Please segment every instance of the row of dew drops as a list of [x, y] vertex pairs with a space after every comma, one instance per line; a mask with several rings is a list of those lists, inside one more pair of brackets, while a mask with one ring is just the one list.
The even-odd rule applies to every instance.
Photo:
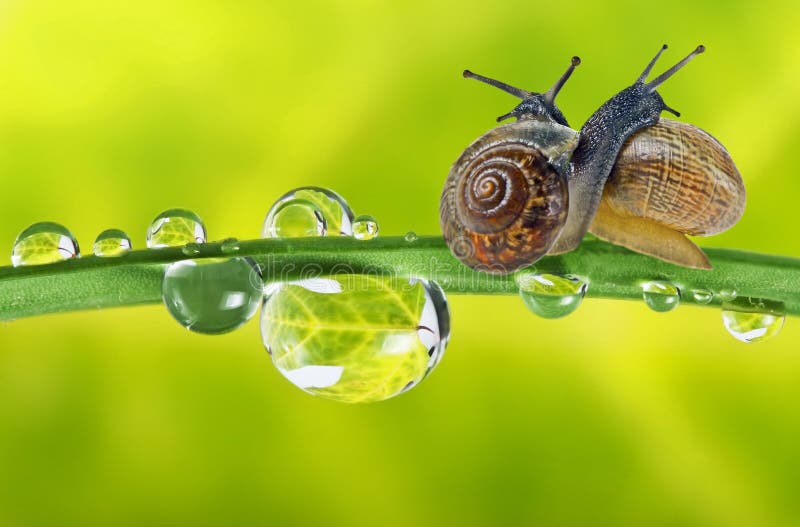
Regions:
[[[261, 338], [280, 372], [297, 386], [315, 395], [348, 402], [380, 400], [402, 393], [425, 378], [440, 360], [449, 338], [449, 312], [445, 294], [433, 280], [411, 279], [401, 283], [380, 280], [371, 282], [324, 278], [265, 284], [259, 267], [251, 258], [234, 256], [239, 249], [237, 239], [223, 240], [220, 250], [231, 257], [194, 259], [208, 235], [200, 217], [186, 209], [170, 209], [158, 215], [148, 227], [146, 241], [148, 248], [180, 247], [188, 259], [166, 265], [162, 287], [163, 301], [174, 318], [185, 327], [198, 333], [217, 334], [234, 330], [254, 316], [261, 304]], [[263, 238], [289, 238], [323, 236], [349, 236], [366, 241], [378, 237], [378, 222], [369, 215], [355, 216], [345, 200], [333, 191], [317, 187], [302, 187], [288, 192], [272, 205], [263, 224]], [[385, 301], [380, 309], [362, 309], [358, 316], [369, 333], [359, 345], [337, 347], [318, 334], [317, 327], [330, 326], [325, 318], [333, 294], [338, 297], [338, 305], [354, 305], [386, 288], [419, 292], [415, 312], [419, 320], [405, 320], [405, 331], [399, 330], [395, 319], [387, 320]], [[515, 276], [522, 300], [531, 312], [545, 318], [560, 318], [576, 311], [588, 290], [588, 281], [576, 276], [547, 274], [525, 269]], [[723, 323], [731, 335], [743, 342], [763, 341], [779, 333], [785, 319], [785, 309], [781, 302], [737, 296], [734, 291], [720, 291]], [[80, 252], [75, 237], [63, 225], [41, 221], [22, 231], [13, 245], [12, 262], [13, 266], [45, 264], [79, 257]], [[644, 303], [656, 312], [675, 310], [681, 299], [681, 289], [667, 282], [652, 281], [641, 284]], [[92, 250], [96, 257], [122, 257], [132, 249], [130, 238], [122, 230], [108, 229], [97, 236]], [[708, 304], [714, 300], [715, 292], [695, 289], [689, 293], [696, 304]], [[418, 238], [412, 231], [404, 237], [411, 244]]]
[[[752, 297], [738, 297], [736, 290], [722, 290], [716, 294], [722, 303], [722, 320], [727, 331], [738, 340], [748, 343], [764, 341], [778, 334], [784, 325], [786, 314], [785, 306], [782, 302]], [[559, 318], [569, 315], [579, 307], [588, 289], [588, 280], [570, 275], [558, 275], [524, 271], [517, 273], [515, 278], [523, 301], [532, 312], [544, 318]], [[645, 304], [655, 312], [669, 312], [679, 306], [683, 293], [679, 287], [666, 281], [649, 281], [641, 284], [642, 296]], [[714, 301], [715, 293], [705, 289], [695, 289], [688, 292], [695, 304], [706, 305]]]
[[[236, 256], [240, 242], [232, 237], [221, 242], [220, 251], [227, 256], [216, 258], [196, 258], [207, 239], [206, 228], [198, 215], [186, 209], [170, 209], [158, 215], [147, 229], [146, 242], [148, 248], [180, 247], [187, 259], [165, 265], [161, 297], [170, 314], [185, 328], [202, 334], [222, 334], [236, 329], [252, 318], [261, 306], [261, 338], [277, 369], [296, 386], [314, 395], [345, 402], [368, 402], [391, 398], [419, 384], [438, 365], [450, 336], [449, 310], [444, 292], [434, 281], [417, 278], [396, 279], [350, 275], [265, 283], [259, 265], [250, 257]], [[355, 216], [345, 200], [335, 192], [320, 187], [304, 187], [290, 191], [275, 202], [267, 214], [262, 231], [263, 238], [290, 238], [324, 236], [348, 236], [365, 242], [376, 238], [380, 229], [376, 220], [370, 215]], [[68, 229], [56, 223], [40, 222], [22, 231], [13, 245], [12, 262], [13, 266], [42, 265], [80, 257], [78, 242]], [[122, 258], [133, 249], [129, 236], [121, 230], [112, 229], [102, 232], [95, 240], [93, 252], [97, 258]], [[415, 233], [406, 233], [405, 240], [411, 244], [418, 239]]]

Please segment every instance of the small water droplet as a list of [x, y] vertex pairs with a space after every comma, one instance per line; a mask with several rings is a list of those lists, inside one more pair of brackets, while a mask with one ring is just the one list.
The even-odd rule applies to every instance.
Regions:
[[317, 396], [349, 403], [377, 401], [393, 397], [418, 384], [434, 369], [441, 359], [449, 339], [450, 317], [446, 298], [441, 288], [435, 282], [419, 279], [402, 280], [378, 275], [337, 275], [329, 277], [274, 284], [264, 302], [261, 315], [261, 331], [264, 344], [278, 370], [297, 387]]
[[404, 236], [405, 241], [410, 243], [418, 240], [418, 236], [415, 232], [411, 231], [408, 231]]
[[235, 257], [228, 259], [216, 259], [185, 260], [173, 263], [166, 268], [162, 286], [162, 296], [167, 309], [180, 324], [193, 331], [208, 334], [218, 334], [237, 329], [254, 315], [262, 298], [263, 282], [254, 261], [248, 258]]
[[120, 256], [130, 251], [132, 247], [130, 239], [126, 233], [118, 229], [107, 229], [99, 234], [95, 240], [93, 247], [93, 254], [100, 257], [111, 257]]
[[274, 203], [267, 214], [262, 230], [262, 238], [291, 238], [336, 235], [351, 236], [353, 219], [354, 215], [345, 200], [338, 194], [331, 190], [319, 187], [300, 187], [285, 194]]
[[696, 303], [701, 304], [709, 304], [713, 299], [713, 294], [711, 291], [703, 289], [695, 289], [691, 291], [692, 297]]
[[220, 249], [223, 254], [232, 254], [237, 252], [240, 250], [239, 241], [237, 238], [227, 238], [221, 242]]
[[189, 256], [195, 256], [201, 253], [201, 249], [200, 244], [196, 243], [189, 243], [183, 246], [181, 250], [184, 255]]
[[153, 221], [147, 231], [146, 243], [148, 248], [176, 247], [191, 243], [206, 243], [206, 229], [201, 219], [194, 213], [185, 209], [170, 209], [159, 214]]
[[73, 235], [66, 227], [54, 222], [40, 222], [32, 225], [23, 230], [16, 238], [12, 250], [11, 260], [14, 267], [26, 265], [38, 265], [52, 263], [79, 257], [79, 249], [77, 241]]
[[737, 297], [738, 293], [733, 289], [723, 289], [718, 292], [720, 299], [724, 302], [728, 302], [733, 300]]
[[376, 220], [371, 215], [361, 215], [356, 217], [353, 223], [353, 237], [359, 240], [371, 240], [377, 237], [379, 232], [379, 226]]
[[785, 306], [783, 302], [747, 297], [740, 297], [728, 302], [724, 302], [722, 308], [722, 317], [724, 325], [730, 334], [738, 340], [748, 343], [764, 341], [778, 334], [784, 325], [785, 317]]
[[680, 301], [680, 292], [677, 287], [667, 282], [655, 281], [651, 281], [642, 285], [643, 294], [643, 298], [647, 306], [654, 311], [659, 312], [666, 312], [670, 311], [678, 306]]
[[587, 288], [587, 283], [577, 277], [548, 274], [538, 274], [530, 271], [518, 273], [515, 277], [519, 290], [520, 295], [526, 306], [535, 314], [544, 318], [552, 319], [567, 316], [576, 310], [584, 298]]

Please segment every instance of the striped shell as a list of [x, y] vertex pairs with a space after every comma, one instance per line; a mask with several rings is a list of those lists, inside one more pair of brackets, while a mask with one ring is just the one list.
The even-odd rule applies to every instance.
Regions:
[[605, 187], [603, 197], [614, 211], [621, 216], [649, 218], [667, 227], [685, 234], [703, 236], [719, 233], [734, 225], [742, 215], [745, 204], [745, 190], [741, 176], [726, 149], [708, 133], [691, 125], [663, 118], [658, 124], [642, 129], [627, 140], [619, 154], [614, 168]]
[[494, 128], [471, 144], [453, 165], [447, 178], [441, 199], [440, 218], [443, 235], [454, 255], [468, 266], [488, 272], [505, 274], [535, 262], [549, 250], [565, 223], [568, 209], [568, 192], [566, 170], [569, 157], [577, 142], [577, 134], [569, 128], [553, 123], [527, 119]]

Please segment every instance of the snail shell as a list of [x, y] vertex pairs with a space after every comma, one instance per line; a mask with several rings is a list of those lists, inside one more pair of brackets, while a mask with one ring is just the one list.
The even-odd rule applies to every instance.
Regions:
[[663, 119], [655, 125], [642, 129], [628, 138], [619, 154], [605, 187], [601, 205], [589, 231], [606, 240], [681, 265], [700, 268], [711, 268], [710, 263], [700, 249], [683, 235], [705, 236], [719, 233], [733, 226], [743, 214], [746, 197], [744, 185], [740, 174], [726, 149], [708, 133], [690, 124]]
[[658, 124], [644, 129], [627, 140], [617, 159], [615, 166], [605, 188], [604, 197], [615, 211], [624, 216], [647, 217], [675, 230], [692, 235], [704, 236], [716, 234], [733, 226], [743, 214], [745, 203], [745, 190], [742, 178], [726, 149], [708, 133], [692, 125], [662, 118]]
[[492, 129], [472, 143], [454, 163], [447, 178], [442, 195], [440, 215], [443, 235], [455, 256], [468, 266], [495, 273], [508, 273], [532, 263], [548, 252], [565, 223], [568, 209], [568, 188], [566, 175], [570, 156], [577, 143], [577, 133], [569, 128], [552, 122], [533, 119], [526, 119]]

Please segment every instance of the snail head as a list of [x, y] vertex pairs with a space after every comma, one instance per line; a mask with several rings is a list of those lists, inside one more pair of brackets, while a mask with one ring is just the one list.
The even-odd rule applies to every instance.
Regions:
[[571, 60], [570, 66], [552, 87], [547, 91], [543, 93], [532, 92], [514, 87], [502, 82], [474, 73], [469, 70], [464, 70], [463, 74], [464, 78], [471, 78], [495, 87], [523, 100], [512, 111], [497, 118], [498, 122], [514, 117], [518, 119], [528, 118], [552, 121], [568, 127], [566, 119], [555, 103], [555, 98], [574, 70], [581, 62], [579, 57], [575, 56]]

